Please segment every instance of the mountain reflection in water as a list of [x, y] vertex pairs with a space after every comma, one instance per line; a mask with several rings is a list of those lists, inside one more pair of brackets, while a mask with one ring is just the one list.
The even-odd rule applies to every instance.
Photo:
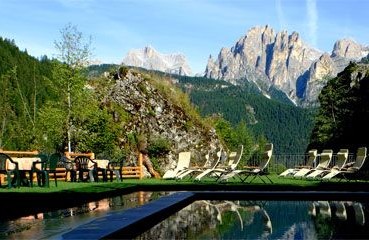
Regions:
[[193, 203], [152, 228], [146, 232], [137, 237], [137, 239], [333, 239], [369, 238], [369, 233], [367, 230], [368, 224], [366, 220], [368, 216], [367, 204], [357, 202], [321, 201], [312, 202], [310, 201], [207, 201], [201, 200]]

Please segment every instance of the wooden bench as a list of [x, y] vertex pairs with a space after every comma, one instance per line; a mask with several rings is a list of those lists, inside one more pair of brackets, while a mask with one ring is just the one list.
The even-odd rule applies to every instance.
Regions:
[[143, 177], [143, 173], [142, 166], [139, 166], [135, 167], [123, 167], [122, 172], [122, 177], [125, 178], [137, 178], [142, 179]]
[[[0, 153], [3, 153], [8, 155], [13, 158], [14, 157], [34, 157], [40, 153], [36, 150], [32, 151], [20, 151], [6, 150], [0, 149]], [[0, 178], [1, 182], [3, 183], [5, 179], [5, 176], [2, 174], [1, 173]], [[35, 176], [33, 177], [34, 181], [36, 179]]]
[[122, 172], [122, 178], [135, 178], [142, 179], [143, 177], [143, 157], [141, 153], [139, 155], [138, 162], [138, 166], [130, 167], [123, 167]]

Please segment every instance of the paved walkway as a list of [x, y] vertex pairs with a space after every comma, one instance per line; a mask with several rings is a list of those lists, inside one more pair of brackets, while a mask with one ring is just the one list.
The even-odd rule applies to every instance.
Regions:
[[150, 202], [142, 206], [130, 209], [120, 212], [112, 213], [104, 217], [96, 219], [86, 224], [82, 225], [67, 233], [62, 235], [62, 239], [97, 239], [108, 238], [131, 239], [133, 238], [154, 226], [158, 223], [191, 203], [195, 200], [195, 193], [189, 192], [178, 192], [176, 193], [162, 197], [155, 201]]

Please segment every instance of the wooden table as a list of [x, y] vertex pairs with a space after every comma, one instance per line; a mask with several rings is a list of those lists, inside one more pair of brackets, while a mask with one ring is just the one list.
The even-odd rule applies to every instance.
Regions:
[[[17, 157], [13, 157], [12, 160], [18, 163], [18, 166], [19, 170], [26, 170], [30, 171], [32, 168], [33, 162], [40, 161], [42, 160], [38, 157], [20, 157], [22, 158]], [[12, 169], [16, 166], [8, 161], [8, 168], [10, 169]]]
[[97, 172], [98, 170], [97, 177], [98, 177], [99, 172], [101, 172], [103, 176], [103, 180], [104, 182], [107, 181], [107, 172], [109, 161], [110, 160], [102, 159], [94, 159], [93, 161], [97, 163]]
[[103, 159], [94, 159], [93, 162], [94, 160], [97, 164], [97, 167], [102, 169], [106, 169], [108, 168], [109, 160]]

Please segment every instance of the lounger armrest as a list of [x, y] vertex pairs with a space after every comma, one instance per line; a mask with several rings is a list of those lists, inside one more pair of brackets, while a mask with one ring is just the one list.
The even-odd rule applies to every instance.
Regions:
[[355, 172], [359, 170], [359, 168], [357, 167], [349, 167], [347, 170], [347, 172]]
[[342, 167], [344, 168], [348, 168], [351, 167], [356, 163], [354, 162], [350, 162], [346, 164]]
[[307, 169], [311, 169], [313, 167], [310, 166], [300, 165], [295, 167], [298, 169], [303, 169], [303, 168]]
[[[32, 163], [32, 169], [37, 169], [41, 170], [42, 166], [42, 164], [44, 164], [48, 162], [46, 161], [36, 161]], [[39, 164], [41, 164], [41, 166], [39, 167], [36, 166]]]
[[243, 166], [243, 168], [247, 170], [248, 169], [257, 169], [260, 167], [256, 166]]

